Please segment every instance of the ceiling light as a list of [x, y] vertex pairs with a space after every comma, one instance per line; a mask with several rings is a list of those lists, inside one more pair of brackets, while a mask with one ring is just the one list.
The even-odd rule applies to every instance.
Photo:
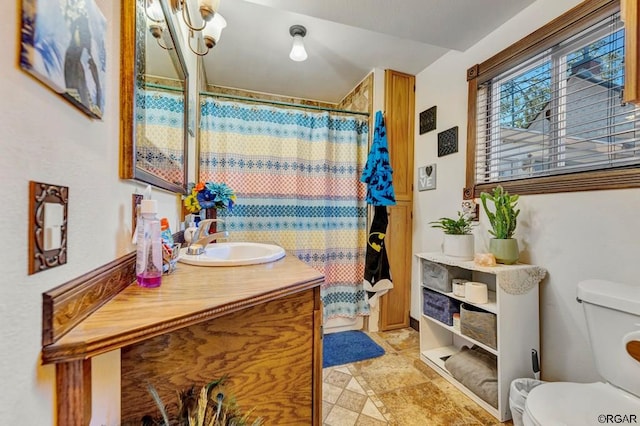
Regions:
[[291, 51], [289, 56], [291, 60], [298, 61], [302, 61], [306, 60], [308, 56], [304, 46], [303, 38], [306, 34], [306, 28], [301, 25], [292, 25], [289, 31], [291, 36], [293, 37], [293, 43]]

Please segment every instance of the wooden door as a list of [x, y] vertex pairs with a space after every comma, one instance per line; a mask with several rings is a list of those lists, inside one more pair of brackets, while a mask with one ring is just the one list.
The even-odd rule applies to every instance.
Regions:
[[397, 205], [388, 207], [389, 223], [387, 230], [386, 245], [390, 266], [391, 276], [394, 288], [381, 298], [379, 327], [381, 331], [409, 327], [409, 321], [411, 285], [412, 233], [413, 175], [414, 114], [415, 108], [415, 77], [410, 75], [391, 70], [385, 70], [385, 118], [391, 165], [393, 169], [393, 181]]

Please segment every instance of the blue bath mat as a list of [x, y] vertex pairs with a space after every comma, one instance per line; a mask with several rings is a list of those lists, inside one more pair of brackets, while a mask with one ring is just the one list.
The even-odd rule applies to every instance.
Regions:
[[378, 357], [384, 354], [384, 349], [377, 344], [368, 336], [364, 332], [358, 331], [346, 331], [328, 334], [323, 335], [323, 368], [346, 364], [367, 359]]

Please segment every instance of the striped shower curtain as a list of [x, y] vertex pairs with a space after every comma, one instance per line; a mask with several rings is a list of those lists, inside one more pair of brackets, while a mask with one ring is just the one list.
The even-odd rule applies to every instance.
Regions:
[[168, 92], [161, 89], [145, 88], [137, 91], [136, 98], [136, 165], [141, 168], [167, 181], [180, 185], [184, 184], [184, 94]]
[[275, 242], [325, 275], [325, 283], [321, 289], [325, 319], [366, 315], [370, 312], [362, 286], [366, 237], [366, 222], [365, 187], [359, 180], [367, 156], [368, 119], [350, 115], [317, 112], [224, 100], [204, 96], [201, 101], [200, 162], [200, 181], [226, 182], [237, 194], [237, 203], [231, 212], [219, 212], [218, 216], [224, 219], [232, 240]]

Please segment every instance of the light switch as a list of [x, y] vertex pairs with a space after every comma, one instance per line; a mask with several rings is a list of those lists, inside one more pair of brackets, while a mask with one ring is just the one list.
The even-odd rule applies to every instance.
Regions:
[[62, 204], [54, 203], [44, 203], [44, 251], [60, 249], [62, 245], [62, 227], [64, 219], [64, 207]]

